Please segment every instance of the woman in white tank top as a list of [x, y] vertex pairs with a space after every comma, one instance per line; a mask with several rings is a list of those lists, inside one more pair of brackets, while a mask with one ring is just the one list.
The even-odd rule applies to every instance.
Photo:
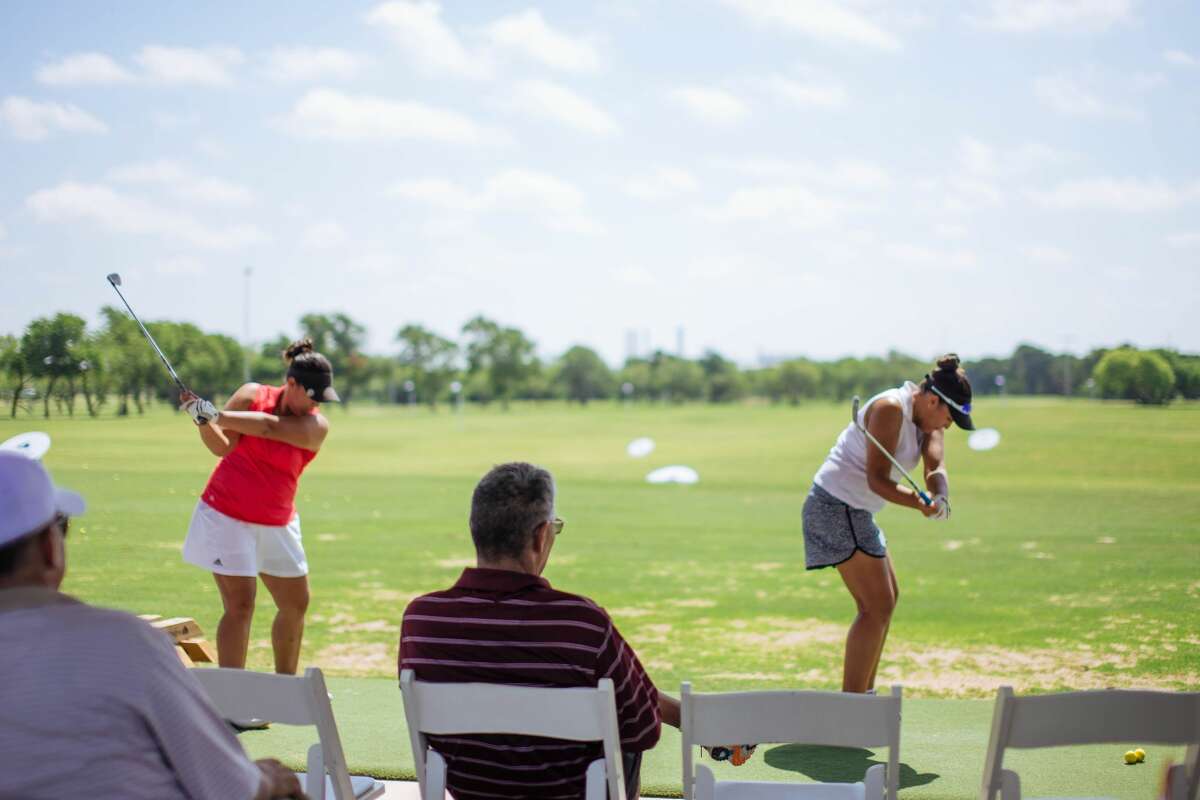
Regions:
[[845, 428], [816, 475], [802, 513], [807, 569], [836, 566], [859, 609], [847, 637], [843, 675], [843, 691], [864, 692], [873, 689], [879, 660], [898, 596], [898, 587], [883, 533], [874, 522], [874, 514], [890, 503], [918, 510], [928, 519], [943, 520], [950, 517], [949, 489], [944, 462], [944, 430], [954, 423], [969, 430], [974, 427], [970, 417], [971, 386], [954, 353], [939, 358], [936, 369], [918, 385], [911, 382], [875, 395], [859, 411], [859, 421], [898, 462], [911, 472], [923, 460], [925, 484], [934, 501], [928, 507], [902, 479], [889, 460], [852, 422]]

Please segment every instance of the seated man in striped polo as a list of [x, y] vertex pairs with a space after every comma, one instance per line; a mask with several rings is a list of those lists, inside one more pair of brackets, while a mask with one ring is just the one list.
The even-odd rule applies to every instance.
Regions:
[[[474, 489], [470, 520], [478, 567], [466, 569], [452, 588], [415, 598], [404, 611], [398, 668], [413, 670], [418, 680], [437, 682], [479, 682], [559, 687], [596, 686], [600, 677], [613, 679], [628, 797], [637, 798], [642, 753], [658, 742], [662, 722], [679, 727], [679, 701], [660, 694], [604, 609], [587, 598], [554, 589], [541, 576], [564, 522], [554, 516], [554, 482], [548, 471], [527, 463], [508, 463], [493, 468]], [[587, 765], [603, 755], [599, 744], [482, 734], [469, 737], [429, 737], [430, 744], [446, 758], [449, 791], [462, 800], [485, 797], [581, 798]]]

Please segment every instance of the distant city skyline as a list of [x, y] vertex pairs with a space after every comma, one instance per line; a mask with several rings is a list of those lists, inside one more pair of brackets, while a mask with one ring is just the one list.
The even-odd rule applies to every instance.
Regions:
[[711, 349], [746, 366], [774, 353], [825, 359], [900, 351], [923, 358], [953, 349], [967, 359], [1008, 355], [1021, 342], [1073, 354], [1123, 343], [1200, 352], [1200, 4], [1178, 0], [924, 0], [898, 5], [876, 0], [628, 0], [574, 4], [393, 2], [178, 5], [126, 3], [95, 16], [53, 0], [0, 7], [0, 333], [18, 333], [34, 318], [68, 310], [97, 325], [100, 307], [117, 303], [103, 276], [119, 271], [139, 316], [185, 321], [255, 343], [295, 333], [303, 313], [342, 311], [368, 326], [368, 352], [392, 353], [397, 328], [416, 322], [450, 338], [479, 313], [523, 330], [549, 359], [580, 343], [617, 365], [641, 341], [694, 358]]

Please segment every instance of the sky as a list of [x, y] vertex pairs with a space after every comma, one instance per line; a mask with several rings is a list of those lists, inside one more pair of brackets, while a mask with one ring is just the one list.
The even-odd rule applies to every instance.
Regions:
[[44, 0], [0, 4], [0, 333], [19, 333], [32, 318], [69, 310], [95, 322], [102, 305], [119, 303], [103, 276], [119, 271], [127, 297], [141, 318], [183, 320], [254, 343], [296, 332], [302, 313], [341, 310], [367, 326], [370, 353], [394, 353], [396, 330], [415, 322], [451, 338], [478, 313], [525, 331], [547, 359], [583, 343], [616, 365], [633, 351], [660, 348], [695, 357], [711, 348], [748, 366], [766, 357], [958, 352], [967, 358], [1007, 354], [1020, 342], [1076, 353], [1125, 342], [1200, 352], [1200, 3], [1189, 0], [614, 0], [607, 2], [160, 3], [132, 2], [93, 8]]

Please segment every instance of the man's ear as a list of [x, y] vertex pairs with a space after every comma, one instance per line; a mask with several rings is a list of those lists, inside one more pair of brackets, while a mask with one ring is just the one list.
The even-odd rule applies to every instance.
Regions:
[[550, 530], [550, 526], [547, 521], [535, 528], [533, 535], [532, 546], [535, 552], [539, 555], [545, 553], [549, 545]]

